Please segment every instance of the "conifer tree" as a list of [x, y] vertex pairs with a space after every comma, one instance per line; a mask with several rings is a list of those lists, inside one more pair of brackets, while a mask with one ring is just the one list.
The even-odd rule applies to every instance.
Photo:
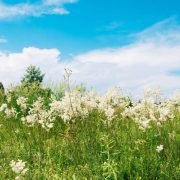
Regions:
[[40, 69], [41, 68], [39, 68], [35, 66], [31, 65], [26, 69], [25, 75], [24, 73], [24, 77], [23, 77], [21, 82], [23, 83], [30, 84], [34, 83], [34, 82], [39, 84], [42, 83], [43, 79], [45, 75], [44, 73], [43, 75]]

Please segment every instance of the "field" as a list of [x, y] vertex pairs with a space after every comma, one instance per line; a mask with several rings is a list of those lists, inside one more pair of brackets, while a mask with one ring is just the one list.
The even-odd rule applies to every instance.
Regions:
[[8, 89], [5, 93], [1, 93], [0, 98], [0, 179], [4, 180], [13, 179], [46, 179], [50, 180], [67, 179], [134, 179], [138, 180], [151, 179], [180, 179], [180, 165], [179, 154], [180, 132], [180, 96], [176, 96], [168, 99], [163, 99], [158, 91], [152, 90], [147, 90], [140, 101], [134, 102], [128, 97], [122, 95], [120, 90], [116, 88], [110, 90], [104, 95], [99, 95], [80, 86], [73, 87], [67, 86], [54, 90], [35, 83], [30, 86], [22, 84]]

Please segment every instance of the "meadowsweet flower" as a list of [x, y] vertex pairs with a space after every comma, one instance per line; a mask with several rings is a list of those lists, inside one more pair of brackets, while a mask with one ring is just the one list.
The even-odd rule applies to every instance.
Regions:
[[156, 150], [159, 154], [163, 149], [163, 145], [158, 145], [160, 146], [157, 146]]
[[7, 102], [10, 103], [12, 98], [11, 93], [8, 93], [7, 98]]
[[22, 117], [21, 120], [23, 123], [23, 124], [27, 124], [26, 125], [31, 127], [32, 126], [37, 122], [37, 118], [36, 114], [32, 114], [28, 115], [26, 117]]
[[38, 97], [38, 99], [32, 104], [32, 108], [30, 109], [30, 113], [33, 114], [34, 113], [38, 113], [42, 111], [40, 110], [42, 110], [44, 106], [44, 102], [42, 97]]
[[[57, 119], [62, 119], [66, 123], [77, 120], [77, 119], [81, 120], [90, 113], [95, 110], [101, 115], [103, 115], [104, 122], [108, 122], [109, 125], [115, 117], [120, 114], [124, 117], [128, 117], [135, 121], [139, 125], [139, 129], [144, 131], [148, 128], [151, 128], [151, 124], [157, 124], [160, 128], [165, 121], [174, 119], [174, 104], [178, 105], [177, 104], [176, 100], [162, 101], [161, 94], [159, 90], [146, 90], [143, 100], [137, 103], [132, 103], [128, 97], [124, 97], [120, 95], [119, 88], [113, 88], [108, 91], [105, 95], [99, 96], [93, 91], [82, 91], [77, 88], [69, 88], [64, 94], [64, 96], [59, 100], [52, 96], [49, 100], [52, 101], [47, 105], [44, 101], [44, 97], [39, 97], [31, 105], [27, 104], [28, 99], [21, 96], [17, 98], [17, 103], [21, 108], [22, 112], [25, 110], [26, 113], [22, 113], [17, 114], [16, 110], [8, 104], [4, 104], [0, 107], [0, 111], [3, 111], [7, 117], [20, 117], [22, 122], [26, 125], [30, 127], [37, 125], [48, 131], [54, 127], [54, 124]], [[69, 77], [71, 75], [71, 71], [66, 70]]]
[[18, 99], [16, 101], [19, 106], [24, 110], [26, 110], [27, 106], [27, 102], [26, 104], [27, 100], [27, 98], [22, 97], [18, 97]]
[[49, 129], [53, 128], [54, 124], [55, 123], [49, 123], [45, 126]]
[[167, 102], [167, 105], [170, 110], [171, 108], [171, 112], [172, 111], [180, 112], [180, 92], [176, 92]]
[[12, 160], [10, 163], [10, 167], [13, 169], [11, 170], [17, 174], [17, 175], [16, 179], [20, 179], [23, 175], [25, 175], [28, 170], [29, 169], [25, 167], [26, 162], [24, 162], [21, 160], [16, 161]]
[[16, 175], [15, 180], [22, 180], [22, 176], [17, 176]]
[[143, 100], [133, 105], [133, 107], [129, 107], [125, 109], [125, 111], [121, 114], [125, 117], [129, 117], [134, 120], [135, 120], [135, 122], [139, 124], [139, 128], [143, 130], [150, 128], [150, 123], [151, 121], [155, 122], [157, 126], [161, 127], [163, 122], [170, 120], [174, 118], [174, 116], [173, 112], [166, 101], [162, 101], [163, 98], [160, 97], [160, 95], [159, 91], [157, 91], [147, 90]]
[[160, 89], [156, 89], [146, 88], [144, 91], [144, 98], [147, 102], [147, 100], [152, 102], [156, 104], [159, 104], [162, 100], [162, 96], [161, 95], [162, 93]]
[[105, 109], [104, 110], [105, 114], [107, 117], [108, 121], [110, 121], [115, 117], [114, 114], [114, 109], [110, 106]]
[[7, 108], [7, 104], [2, 104], [0, 108], [1, 113], [2, 112], [6, 110]]
[[8, 118], [15, 117], [17, 114], [16, 110], [13, 108], [8, 108], [8, 105], [6, 104], [2, 104], [0, 108], [0, 112], [4, 112]]
[[4, 112], [5, 112], [6, 116], [9, 118], [16, 117], [17, 113], [15, 108], [9, 108], [11, 109], [6, 108]]

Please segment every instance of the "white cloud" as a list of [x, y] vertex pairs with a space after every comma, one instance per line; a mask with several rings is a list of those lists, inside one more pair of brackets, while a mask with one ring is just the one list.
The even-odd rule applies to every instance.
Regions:
[[[180, 69], [180, 39], [177, 38], [180, 36], [180, 31], [176, 29], [175, 31], [169, 31], [163, 34], [163, 33], [155, 31], [155, 25], [151, 34], [148, 29], [148, 37], [145, 32], [141, 33], [144, 35], [138, 37], [137, 41], [127, 46], [111, 49], [100, 49], [91, 51], [74, 57], [69, 61], [61, 61], [60, 56], [61, 52], [57, 49], [40, 49], [32, 47], [25, 48], [19, 53], [10, 53], [8, 54], [1, 52], [0, 57], [0, 80], [7, 85], [11, 82], [18, 82], [28, 64], [34, 64], [39, 66], [46, 75], [46, 79], [55, 81], [61, 78], [64, 72], [64, 67], [70, 67], [73, 71], [73, 81], [86, 83], [89, 87], [93, 87], [101, 91], [103, 91], [112, 86], [119, 86], [137, 93], [146, 87], [159, 87], [163, 89], [168, 93], [180, 88], [180, 76], [169, 73], [174, 70]], [[154, 36], [154, 31], [157, 34]], [[172, 40], [176, 38], [176, 41]]]
[[62, 5], [66, 3], [73, 3], [78, 1], [76, 0], [43, 0], [44, 4], [51, 5]]
[[8, 53], [10, 54], [4, 53], [0, 53], [0, 81], [1, 81], [6, 85], [10, 84], [11, 83], [17, 83], [23, 75], [24, 71], [28, 65], [32, 64], [42, 68], [42, 70], [47, 73], [54, 70], [59, 63], [58, 61], [59, 59], [60, 52], [56, 49], [42, 49], [31, 47], [27, 48], [25, 48], [19, 53]]
[[11, 5], [0, 2], [0, 19], [15, 18], [15, 17], [28, 16], [39, 16], [51, 14], [63, 15], [64, 14], [69, 14], [69, 12], [68, 10], [64, 8], [64, 5], [68, 3], [73, 3], [77, 1], [73, 0], [45, 0], [38, 3], [20, 3]]

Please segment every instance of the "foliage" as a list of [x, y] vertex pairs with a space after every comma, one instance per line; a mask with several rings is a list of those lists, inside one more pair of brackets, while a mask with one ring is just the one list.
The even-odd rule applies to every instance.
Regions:
[[40, 84], [41, 82], [42, 84], [43, 79], [45, 74], [42, 74], [40, 69], [38, 67], [31, 65], [26, 69], [26, 72], [23, 78], [22, 79], [21, 83], [22, 81], [22, 83], [31, 84], [35, 82]]
[[0, 81], [0, 103], [2, 103], [3, 102], [5, 97], [4, 94], [4, 92], [5, 90], [3, 85]]
[[2, 83], [0, 81], [0, 91], [4, 92], [4, 87]]
[[9, 102], [10, 105], [16, 104], [18, 97], [23, 97], [28, 99], [28, 103], [31, 104], [39, 98], [37, 97], [44, 97], [44, 100], [47, 105], [50, 101], [49, 100], [51, 96], [53, 93], [51, 89], [39, 84], [35, 82], [34, 82], [30, 85], [32, 86], [27, 86], [27, 85], [23, 83], [19, 85], [14, 87], [10, 87], [7, 91], [6, 101]]

